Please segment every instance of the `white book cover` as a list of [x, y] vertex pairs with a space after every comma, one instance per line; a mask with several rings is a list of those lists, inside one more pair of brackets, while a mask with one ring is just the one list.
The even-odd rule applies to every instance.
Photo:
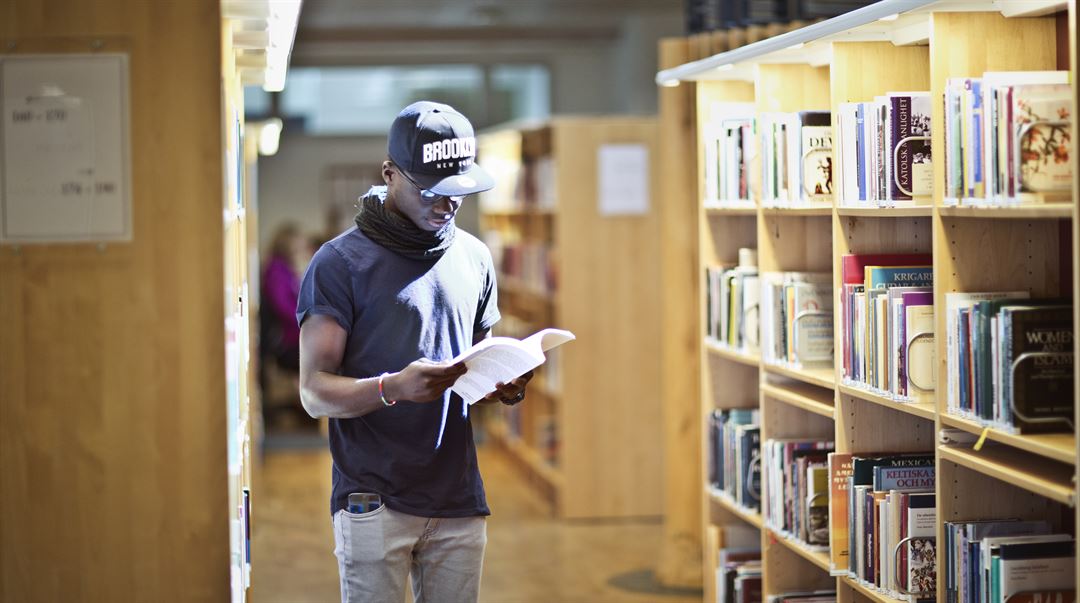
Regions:
[[761, 290], [760, 278], [755, 274], [746, 276], [744, 281], [743, 296], [743, 340], [746, 351], [757, 352], [760, 344], [759, 324], [760, 310], [759, 306]]
[[857, 152], [857, 113], [858, 103], [840, 103], [837, 118], [839, 129], [840, 151], [838, 155], [841, 163], [837, 166], [838, 174], [838, 181], [842, 183], [840, 198], [840, 204], [848, 206], [860, 206], [860, 200], [858, 185], [858, 166], [859, 158]]
[[996, 94], [1000, 88], [1022, 84], [1068, 84], [1069, 71], [1002, 71], [1002, 72], [984, 72], [982, 80], [982, 105], [985, 125], [982, 134], [982, 155], [984, 180], [986, 184], [985, 191], [986, 201], [1001, 203], [1007, 200], [1004, 195], [992, 185], [996, 183], [998, 174], [994, 167], [997, 163], [995, 157], [998, 147], [998, 126], [1007, 127], [1007, 121], [997, 115]]

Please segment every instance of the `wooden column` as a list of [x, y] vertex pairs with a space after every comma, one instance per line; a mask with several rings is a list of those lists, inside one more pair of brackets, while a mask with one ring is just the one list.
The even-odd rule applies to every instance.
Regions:
[[223, 202], [222, 37], [218, 1], [149, 2], [142, 0], [4, 0], [0, 5], [0, 53], [127, 52], [129, 56], [133, 239], [130, 243], [2, 246], [0, 255], [0, 395], [0, 601], [227, 601], [229, 597], [229, 536], [227, 484]]
[[[702, 503], [701, 462], [700, 369], [699, 343], [701, 338], [699, 307], [700, 292], [698, 218], [695, 84], [683, 83], [676, 87], [659, 88], [660, 153], [662, 160], [660, 172], [665, 193], [661, 208], [661, 281], [663, 294], [662, 379], [665, 478], [664, 483], [665, 510], [663, 540], [657, 573], [660, 582], [669, 586], [701, 586]], [[686, 39], [670, 38], [659, 43], [659, 65], [662, 70], [689, 61]]]

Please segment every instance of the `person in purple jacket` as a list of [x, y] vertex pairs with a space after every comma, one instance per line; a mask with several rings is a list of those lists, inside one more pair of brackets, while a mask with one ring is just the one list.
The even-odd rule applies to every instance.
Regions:
[[[313, 417], [329, 417], [329, 440], [333, 461], [331, 510], [343, 601], [403, 601], [409, 576], [417, 603], [474, 602], [478, 597], [489, 510], [477, 462], [468, 405], [449, 389], [467, 368], [449, 361], [487, 336], [499, 317], [494, 265], [489, 251], [476, 237], [455, 227], [454, 217], [467, 195], [493, 188], [493, 179], [475, 163], [476, 141], [470, 121], [447, 105], [420, 101], [405, 108], [390, 126], [388, 160], [381, 165], [384, 186], [374, 187], [361, 198], [355, 225], [317, 250], [303, 278], [296, 314], [300, 329], [300, 383], [302, 404]], [[499, 386], [481, 402], [515, 404], [523, 399], [531, 373]]]
[[261, 329], [260, 337], [264, 358], [272, 359], [284, 370], [295, 373], [299, 370], [299, 351], [300, 329], [296, 322], [295, 311], [300, 289], [300, 276], [296, 267], [306, 247], [306, 242], [296, 222], [285, 222], [277, 228], [271, 242], [268, 258], [262, 273], [261, 319], [264, 323]]

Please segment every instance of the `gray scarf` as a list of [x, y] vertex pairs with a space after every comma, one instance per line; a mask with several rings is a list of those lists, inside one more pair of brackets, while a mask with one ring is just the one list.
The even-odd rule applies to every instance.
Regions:
[[378, 244], [406, 258], [417, 260], [434, 260], [440, 258], [453, 243], [456, 235], [456, 227], [453, 219], [440, 230], [434, 232], [422, 230], [407, 218], [387, 208], [384, 203], [386, 192], [385, 187], [373, 187], [370, 191], [359, 199], [360, 210], [354, 219], [361, 232]]

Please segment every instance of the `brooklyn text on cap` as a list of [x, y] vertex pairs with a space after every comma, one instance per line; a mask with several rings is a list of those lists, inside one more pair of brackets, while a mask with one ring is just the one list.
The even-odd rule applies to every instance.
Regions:
[[404, 108], [394, 120], [389, 133], [388, 153], [392, 161], [425, 189], [440, 195], [459, 196], [490, 190], [494, 185], [494, 179], [475, 162], [476, 142], [474, 130], [468, 119], [448, 105], [426, 101], [419, 101]]

